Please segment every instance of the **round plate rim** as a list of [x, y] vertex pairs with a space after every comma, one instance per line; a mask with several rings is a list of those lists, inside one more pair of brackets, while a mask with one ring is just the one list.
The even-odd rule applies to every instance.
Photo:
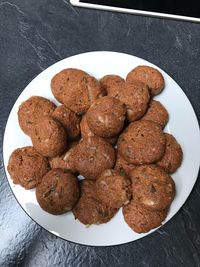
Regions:
[[[40, 226], [46, 230], [47, 231], [59, 237], [64, 240], [77, 244], [79, 244], [89, 246], [95, 246], [99, 247], [106, 246], [115, 246], [129, 243], [150, 235], [160, 228], [161, 227], [154, 229], [153, 230], [134, 240], [121, 243], [117, 244], [102, 244], [104, 245], [99, 244], [97, 245], [93, 244], [81, 243], [71, 240], [69, 240], [47, 229], [38, 222], [33, 218], [31, 216], [20, 203], [15, 194], [12, 186], [10, 182], [10, 177], [7, 171], [7, 169], [5, 163], [5, 139], [7, 128], [9, 121], [9, 119], [15, 107], [16, 103], [20, 97], [26, 89], [31, 83], [34, 83], [35, 79], [38, 79], [43, 73], [48, 71], [52, 68], [59, 65], [69, 59], [79, 57], [84, 55], [85, 56], [93, 54], [93, 55], [98, 54], [106, 54], [106, 53], [115, 55], [119, 55], [123, 56], [123, 55], [132, 57], [133, 58], [141, 60], [158, 69], [162, 71], [176, 83], [181, 90], [182, 93], [187, 100], [193, 113], [194, 117], [196, 120], [195, 122], [198, 128], [198, 138], [200, 141], [200, 133], [198, 120], [196, 114], [192, 105], [189, 99], [185, 93], [181, 88], [176, 82], [175, 80], [170, 77], [167, 73], [157, 66], [146, 60], [136, 56], [134, 56], [130, 54], [118, 52], [108, 51], [92, 51], [90, 52], [82, 53], [68, 57], [57, 62], [47, 68], [40, 73], [29, 83], [27, 85], [22, 91], [18, 97], [17, 98], [9, 114], [6, 124], [3, 139], [3, 163], [8, 183], [15, 198], [19, 204], [28, 216]], [[180, 209], [188, 198], [192, 191], [196, 182], [198, 175], [200, 163], [200, 160], [196, 172], [196, 178], [194, 183], [193, 184], [189, 193], [182, 203], [180, 207], [167, 221], [164, 225], [174, 217], [175, 215]]]

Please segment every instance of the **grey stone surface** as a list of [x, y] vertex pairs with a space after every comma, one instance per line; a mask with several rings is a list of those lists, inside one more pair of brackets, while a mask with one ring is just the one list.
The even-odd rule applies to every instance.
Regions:
[[11, 192], [4, 171], [2, 155], [2, 147], [4, 128], [10, 111], [17, 97], [28, 83], [40, 72], [59, 60], [82, 52], [102, 50], [124, 52], [146, 59], [162, 68], [178, 82], [190, 100], [199, 120], [200, 114], [200, 24], [139, 16], [75, 8], [71, 6], [67, 0], [16, 0], [4, 1], [0, 0], [0, 145], [0, 243], [0, 266], [121, 266], [200, 266], [200, 180], [198, 179], [193, 191], [187, 201], [175, 217], [162, 228], [149, 236], [138, 241], [119, 246], [101, 248], [82, 246], [65, 241], [49, 233], [33, 222], [20, 207]]

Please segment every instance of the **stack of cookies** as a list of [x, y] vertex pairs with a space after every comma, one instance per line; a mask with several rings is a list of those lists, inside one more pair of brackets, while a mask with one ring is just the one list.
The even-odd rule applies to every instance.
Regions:
[[164, 79], [162, 75], [157, 69], [147, 66], [138, 66], [129, 72], [125, 80], [117, 75], [107, 75], [98, 80], [82, 70], [70, 68], [63, 70], [54, 76], [51, 81], [51, 89], [54, 96], [61, 104], [58, 108], [52, 101], [39, 96], [32, 96], [20, 105], [18, 113], [19, 124], [24, 133], [30, 136], [33, 146], [18, 148], [10, 156], [8, 167], [8, 171], [14, 183], [22, 186], [26, 189], [36, 188], [36, 198], [42, 209], [49, 213], [57, 215], [72, 211], [76, 219], [86, 225], [106, 223], [122, 208], [125, 222], [137, 233], [143, 233], [161, 225], [167, 214], [175, 195], [175, 184], [170, 175], [178, 169], [182, 161], [182, 149], [173, 135], [162, 132], [169, 119], [168, 110], [159, 102], [152, 98], [164, 89]]

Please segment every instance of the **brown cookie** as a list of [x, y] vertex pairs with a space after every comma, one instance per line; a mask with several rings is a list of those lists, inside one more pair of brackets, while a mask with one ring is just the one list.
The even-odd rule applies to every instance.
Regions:
[[85, 196], [97, 199], [98, 201], [99, 199], [97, 197], [95, 182], [96, 181], [85, 179], [84, 179], [80, 181], [81, 195], [81, 196]]
[[136, 165], [129, 163], [124, 159], [121, 157], [119, 153], [117, 153], [117, 157], [114, 169], [120, 173], [121, 175], [125, 175], [129, 177], [130, 172], [136, 167]]
[[47, 212], [55, 215], [64, 213], [71, 210], [78, 200], [79, 196], [79, 186], [77, 178], [73, 175], [60, 169], [53, 169], [46, 174], [42, 179], [42, 181], [36, 188], [36, 197], [39, 204], [41, 208]]
[[7, 168], [10, 175], [14, 183], [22, 186], [26, 189], [30, 189], [35, 187], [36, 186], [40, 183], [42, 178], [49, 170], [48, 160], [37, 152], [33, 147], [29, 146], [25, 147], [19, 148], [13, 151], [9, 159], [8, 165]]
[[110, 207], [117, 208], [119, 208], [128, 203], [131, 197], [131, 184], [129, 179], [125, 176], [120, 175], [116, 170], [111, 169], [107, 169], [97, 177], [96, 183], [96, 187], [97, 195], [100, 201], [101, 201], [105, 204]]
[[118, 209], [112, 208], [107, 206], [98, 200], [95, 193], [95, 183], [92, 181], [85, 180], [81, 181], [81, 196], [78, 202], [74, 208], [73, 209], [73, 213], [75, 217], [75, 219], [77, 219], [82, 223], [86, 225], [97, 224], [107, 223], [116, 213]]
[[149, 104], [150, 98], [149, 90], [147, 86], [143, 83], [139, 81], [134, 81], [132, 82], [126, 82], [125, 85], [124, 89], [119, 96], [119, 100], [126, 105], [127, 114], [128, 122], [132, 122], [139, 119], [143, 116], [147, 109]]
[[148, 86], [141, 82], [140, 81], [126, 82], [120, 76], [114, 75], [107, 75], [100, 79], [100, 82], [105, 90], [107, 91], [108, 96], [110, 96], [118, 99], [123, 103], [126, 105], [127, 113], [128, 120], [132, 122], [138, 119], [143, 116], [147, 109], [149, 104], [150, 96]]
[[81, 122], [80, 123], [80, 127], [82, 139], [83, 138], [93, 137], [96, 136], [91, 130], [88, 125], [86, 117], [86, 116], [85, 114], [82, 118]]
[[160, 226], [166, 217], [167, 213], [167, 210], [157, 211], [151, 211], [147, 210], [133, 200], [128, 204], [129, 205], [124, 206], [122, 210], [125, 222], [127, 223], [132, 230], [138, 233], [145, 233], [156, 227]]
[[93, 103], [87, 112], [86, 117], [88, 125], [92, 132], [101, 137], [105, 137], [107, 138], [115, 136], [122, 130], [124, 123], [126, 110], [124, 105], [118, 100], [114, 98], [107, 96], [105, 96], [93, 102]]
[[44, 156], [50, 157], [54, 157], [60, 155], [66, 150], [67, 144], [67, 137], [64, 129], [62, 125], [57, 121], [50, 117], [44, 117], [43, 120], [39, 121], [35, 126], [31, 134], [31, 138], [34, 148], [40, 153]]
[[119, 153], [124, 159], [130, 163], [138, 165], [142, 164], [146, 164], [153, 163], [157, 161], [164, 155], [165, 147], [165, 142], [166, 142], [164, 134], [160, 128], [157, 124], [149, 121], [137, 121], [130, 124], [118, 139], [118, 149]]
[[100, 79], [100, 83], [103, 88], [106, 92], [108, 96], [113, 97], [118, 99], [121, 94], [122, 90], [124, 89], [125, 81], [124, 79], [117, 75], [106, 75]]
[[141, 119], [142, 120], [146, 120], [154, 122], [158, 124], [163, 129], [167, 123], [169, 118], [169, 115], [166, 109], [159, 101], [153, 100], [150, 103], [149, 107], [146, 113]]
[[30, 135], [33, 129], [35, 124], [45, 116], [50, 115], [52, 114], [56, 107], [56, 105], [49, 100], [43, 97], [37, 96], [33, 96], [24, 102], [22, 102], [19, 108], [18, 113], [18, 121], [21, 128], [25, 134]]
[[49, 162], [50, 166], [52, 169], [56, 169], [59, 168], [64, 170], [67, 171], [67, 170], [73, 173], [76, 173], [76, 147], [77, 143], [74, 144], [76, 145], [71, 145], [71, 149], [70, 147], [69, 150], [60, 156], [55, 157], [51, 158], [49, 158]]
[[91, 179], [96, 179], [98, 175], [104, 171], [106, 169], [112, 168], [114, 166], [115, 162], [115, 152], [113, 147], [108, 143], [101, 138], [95, 137], [89, 137], [91, 138], [83, 139], [81, 143], [77, 145], [77, 153], [76, 168], [78, 172], [86, 178]]
[[74, 112], [67, 108], [63, 105], [60, 105], [60, 106], [56, 108], [52, 114], [52, 117], [61, 123], [63, 126], [69, 139], [71, 140], [75, 140], [79, 137], [80, 133], [80, 128], [79, 124], [80, 124], [81, 117], [77, 116]]
[[171, 177], [161, 168], [155, 165], [144, 165], [136, 167], [130, 174], [130, 176], [132, 183], [132, 191], [135, 201], [141, 204], [144, 208], [155, 211], [156, 210], [164, 210], [170, 205], [174, 198], [175, 194], [175, 184]]
[[[85, 138], [92, 137], [96, 136], [91, 130], [88, 125], [86, 117], [86, 116], [85, 114], [82, 118], [80, 125], [81, 134], [82, 138]], [[104, 138], [103, 138], [105, 141], [113, 145], [116, 144], [118, 137], [119, 136], [114, 136], [116, 137]]]
[[149, 88], [151, 92], [151, 95], [156, 95], [160, 93], [164, 88], [165, 84], [163, 75], [156, 69], [152, 67], [143, 65], [145, 66], [138, 66], [129, 72], [126, 78], [126, 81], [131, 82], [137, 80], [138, 80], [146, 84]]
[[166, 147], [164, 155], [156, 164], [163, 168], [166, 172], [170, 173], [174, 173], [180, 166], [182, 161], [183, 155], [183, 153], [180, 145], [172, 134], [165, 133], [166, 141]]
[[87, 73], [79, 69], [69, 68], [61, 71], [54, 76], [51, 81], [51, 89], [54, 96], [60, 103], [63, 103], [63, 99], [65, 92], [71, 83], [72, 86], [73, 84], [76, 80], [80, 80], [82, 78], [87, 75]]
[[81, 70], [77, 69], [69, 68], [70, 69], [65, 69], [60, 72], [54, 76], [51, 82], [51, 86], [52, 92], [57, 100], [64, 104], [68, 108], [76, 113], [80, 115], [85, 113], [92, 103], [95, 100], [104, 95], [104, 93], [99, 82], [93, 77]]

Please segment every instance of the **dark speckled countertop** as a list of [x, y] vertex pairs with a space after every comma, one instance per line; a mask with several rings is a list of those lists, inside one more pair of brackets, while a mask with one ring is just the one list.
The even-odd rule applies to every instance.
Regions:
[[189, 267], [200, 266], [200, 179], [198, 179], [190, 197], [178, 213], [163, 228], [148, 236], [138, 241], [115, 247], [90, 247], [78, 245], [65, 241], [47, 232], [31, 220], [21, 208], [12, 194], [5, 175], [2, 156], [2, 146], [4, 130], [9, 113], [17, 98], [27, 84], [40, 72], [61, 59], [84, 52], [102, 50], [124, 52], [143, 58], [159, 66], [175, 79], [189, 98], [196, 112], [198, 119], [200, 119], [200, 24], [116, 13], [74, 8], [69, 4], [68, 0], [14, 0], [6, 1], [0, 0], [0, 139], [1, 143], [0, 168], [0, 266], [72, 266], [76, 267], [81, 266], [151, 266], [155, 267], [170, 266], [184, 266]]

